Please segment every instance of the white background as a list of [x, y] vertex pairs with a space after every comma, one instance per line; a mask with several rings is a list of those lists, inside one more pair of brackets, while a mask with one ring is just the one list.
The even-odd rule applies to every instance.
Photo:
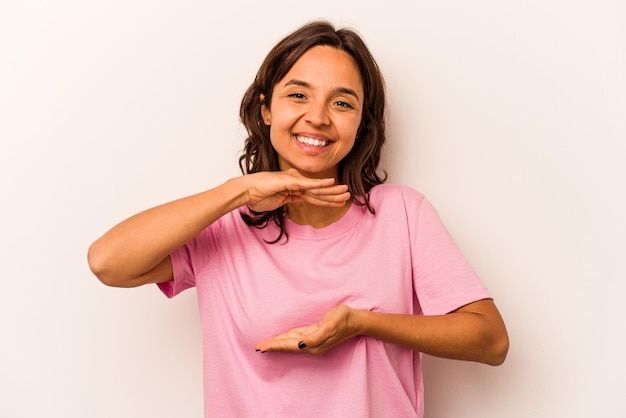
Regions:
[[85, 259], [89, 244], [118, 221], [145, 208], [215, 186], [238, 172], [236, 161], [245, 136], [238, 120], [238, 103], [266, 53], [282, 36], [311, 19], [321, 17], [356, 28], [365, 38], [386, 76], [389, 99], [389, 139], [383, 162], [392, 182], [406, 183], [425, 193], [437, 208], [459, 244], [495, 296], [510, 331], [511, 347], [507, 362], [501, 367], [426, 358], [427, 418], [620, 417], [624, 412], [624, 313], [620, 304], [625, 289], [626, 177], [626, 6], [620, 0], [462, 1], [365, 2], [361, 0], [230, 2], [127, 0], [98, 1], [60, 0], [54, 1], [0, 0], [0, 255], [2, 262], [2, 301], [0, 305], [0, 417], [57, 417], [72, 418], [201, 417], [202, 409], [200, 332], [193, 289], [169, 301], [153, 286], [127, 290], [106, 288], [91, 275]]

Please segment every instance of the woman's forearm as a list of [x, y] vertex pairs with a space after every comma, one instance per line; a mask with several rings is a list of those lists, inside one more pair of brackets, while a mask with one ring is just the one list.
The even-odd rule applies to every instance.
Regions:
[[246, 190], [241, 177], [228, 181], [213, 189], [155, 207], [132, 216], [112, 228], [90, 246], [88, 253], [89, 266], [96, 276], [104, 283], [112, 286], [125, 287], [141, 285], [145, 282], [171, 280], [171, 267], [167, 258], [169, 254], [226, 213], [246, 203]]
[[449, 314], [434, 316], [391, 314], [366, 311], [352, 311], [352, 320], [359, 334], [410, 348], [428, 354], [440, 357], [481, 362], [492, 365], [500, 365], [504, 360], [508, 350], [508, 336], [500, 314], [492, 300], [486, 299], [465, 306]]

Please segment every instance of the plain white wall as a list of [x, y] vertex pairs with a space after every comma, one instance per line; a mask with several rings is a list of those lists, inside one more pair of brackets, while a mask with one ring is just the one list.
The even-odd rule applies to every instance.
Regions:
[[626, 369], [622, 353], [625, 315], [620, 303], [625, 289], [626, 139], [626, 8], [621, 0], [584, 0], [528, 2], [459, 0], [399, 2], [323, 1], [298, 4], [289, 1], [235, 2], [115, 0], [109, 2], [0, 0], [0, 220], [3, 296], [0, 306], [0, 416], [8, 418], [49, 416], [69, 418], [200, 417], [202, 410], [200, 331], [194, 290], [168, 301], [152, 286], [129, 290], [105, 288], [88, 272], [86, 247], [113, 224], [142, 209], [214, 186], [238, 173], [236, 161], [244, 136], [237, 119], [239, 102], [265, 54], [279, 38], [312, 18], [323, 17], [361, 31], [386, 76], [389, 96], [389, 139], [384, 161], [392, 182], [406, 183], [427, 194], [472, 263], [492, 291], [508, 325], [512, 344], [507, 362], [499, 368], [430, 358], [426, 361], [427, 418], [618, 417], [625, 407], [621, 379]]

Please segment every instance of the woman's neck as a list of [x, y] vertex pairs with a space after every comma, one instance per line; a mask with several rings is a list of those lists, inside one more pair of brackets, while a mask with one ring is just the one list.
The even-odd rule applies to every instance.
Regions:
[[287, 217], [295, 223], [302, 225], [309, 225], [315, 228], [323, 228], [341, 219], [349, 209], [352, 203], [352, 198], [341, 207], [325, 207], [313, 205], [306, 202], [295, 203], [287, 205], [286, 210]]

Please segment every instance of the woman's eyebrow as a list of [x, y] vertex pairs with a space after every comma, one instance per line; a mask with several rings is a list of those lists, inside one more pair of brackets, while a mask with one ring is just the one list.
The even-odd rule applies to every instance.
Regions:
[[[296, 79], [292, 79], [290, 80], [284, 84], [284, 88], [290, 85], [294, 85], [309, 88], [311, 88], [311, 85], [307, 82], [300, 80]], [[352, 89], [345, 87], [339, 87], [335, 89], [337, 92], [346, 94], [350, 95], [354, 97], [359, 101], [359, 97], [357, 93]]]

